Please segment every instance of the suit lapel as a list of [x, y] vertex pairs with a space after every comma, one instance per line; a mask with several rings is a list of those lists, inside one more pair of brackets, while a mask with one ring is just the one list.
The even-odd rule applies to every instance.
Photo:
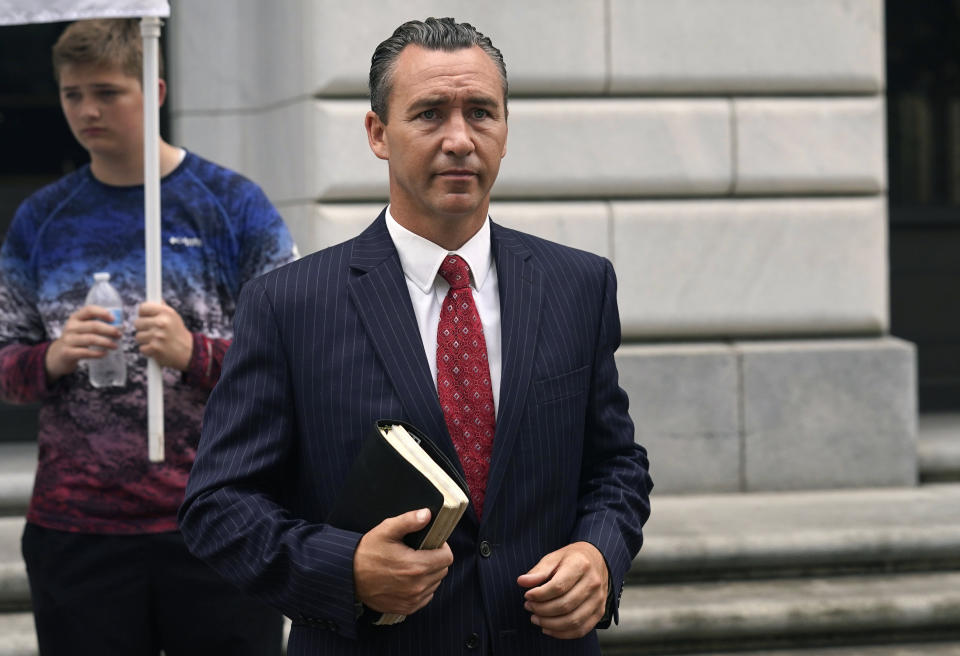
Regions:
[[[356, 239], [350, 263], [354, 275], [348, 283], [348, 290], [366, 332], [411, 422], [423, 430], [462, 472], [462, 467], [449, 436], [423, 349], [422, 342], [397, 252], [386, 228], [384, 213]], [[492, 510], [516, 443], [530, 387], [543, 293], [538, 273], [529, 260], [530, 252], [513, 232], [491, 223], [493, 256], [496, 262], [501, 310], [501, 386], [493, 451], [485, 496], [485, 507]], [[472, 505], [466, 516], [476, 523], [477, 519]]]
[[501, 385], [492, 460], [485, 495], [485, 508], [493, 509], [517, 439], [530, 388], [543, 296], [542, 285], [537, 271], [529, 260], [530, 251], [512, 232], [492, 223], [493, 255], [496, 261], [501, 311]]
[[418, 326], [396, 250], [386, 228], [383, 212], [377, 220], [356, 239], [351, 257], [351, 268], [354, 274], [348, 283], [348, 290], [364, 328], [411, 422], [426, 433], [453, 462], [459, 465], [459, 461], [448, 434], [423, 348]]

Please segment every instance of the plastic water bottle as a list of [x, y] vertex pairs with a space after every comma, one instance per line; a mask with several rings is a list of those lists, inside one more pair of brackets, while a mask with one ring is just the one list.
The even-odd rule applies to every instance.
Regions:
[[[126, 363], [122, 347], [118, 342], [118, 349], [107, 350], [106, 355], [101, 358], [88, 360], [89, 379], [92, 386], [99, 388], [114, 386], [124, 386], [126, 382]], [[110, 283], [110, 274], [106, 272], [96, 272], [94, 276], [94, 284], [86, 296], [85, 305], [96, 305], [106, 309], [114, 316], [111, 325], [122, 329], [123, 319], [123, 310], [121, 298], [117, 291]]]

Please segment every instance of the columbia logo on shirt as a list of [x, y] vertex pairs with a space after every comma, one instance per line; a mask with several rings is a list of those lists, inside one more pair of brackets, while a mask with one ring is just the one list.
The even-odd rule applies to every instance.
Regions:
[[202, 247], [202, 240], [197, 237], [170, 236], [168, 241], [170, 245], [174, 246], [177, 245], [181, 245], [187, 247]]

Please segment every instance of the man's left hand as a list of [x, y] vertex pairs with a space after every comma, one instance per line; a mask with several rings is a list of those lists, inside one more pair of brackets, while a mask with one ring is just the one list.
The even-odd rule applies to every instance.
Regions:
[[604, 615], [608, 593], [608, 571], [604, 557], [596, 547], [586, 542], [576, 542], [544, 556], [528, 573], [519, 577], [517, 581], [520, 586], [529, 589], [525, 594], [525, 609], [532, 613], [531, 622], [541, 628], [544, 634], [557, 638], [566, 639], [580, 638], [592, 630]]
[[161, 366], [174, 368], [182, 371], [186, 370], [192, 357], [193, 343], [193, 336], [186, 328], [181, 316], [166, 303], [144, 302], [139, 306], [138, 317], [133, 323], [136, 331], [135, 338], [143, 354], [156, 360]]

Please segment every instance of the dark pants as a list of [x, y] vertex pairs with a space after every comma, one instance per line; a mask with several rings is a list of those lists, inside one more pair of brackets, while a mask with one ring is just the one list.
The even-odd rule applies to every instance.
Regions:
[[239, 591], [188, 552], [179, 533], [127, 536], [80, 534], [52, 530], [27, 523], [21, 542], [29, 579], [40, 651], [43, 656], [78, 655], [156, 656], [162, 648], [166, 656], [202, 655], [261, 656], [281, 653], [282, 617], [278, 612]]

